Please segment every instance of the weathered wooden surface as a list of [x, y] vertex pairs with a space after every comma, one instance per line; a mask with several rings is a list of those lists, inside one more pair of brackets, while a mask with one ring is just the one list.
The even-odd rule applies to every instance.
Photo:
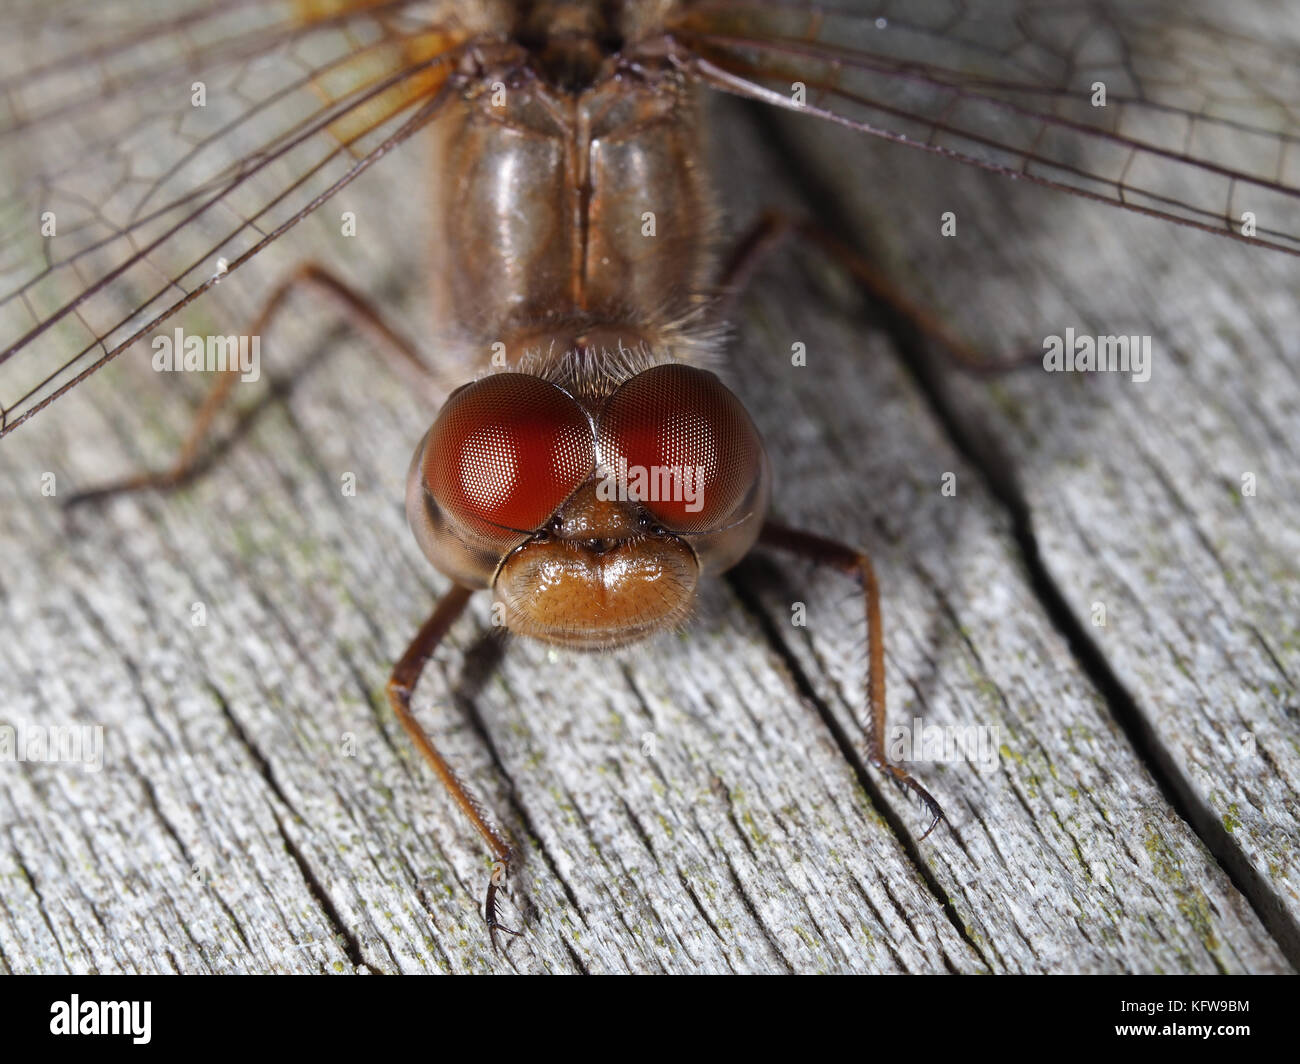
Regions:
[[[876, 233], [893, 224], [879, 252], [905, 275], [899, 251], [930, 284], [931, 299], [985, 349], [1038, 348], [1047, 333], [1144, 334], [1153, 337], [1151, 380], [1137, 384], [1124, 375], [1012, 374], [989, 388], [949, 374], [937, 378], [948, 419], [1033, 540], [1054, 605], [1096, 653], [1108, 699], [1186, 818], [1243, 890], [1294, 961], [1300, 948], [1300, 840], [1297, 830], [1300, 702], [1300, 485], [1295, 458], [1300, 445], [1299, 342], [1295, 337], [1300, 270], [1295, 262], [1138, 218], [1111, 226], [1108, 211], [1024, 189], [1012, 212], [995, 182], [975, 176], [957, 188], [927, 182], [908, 152], [885, 151], [883, 165], [910, 193], [883, 203], [843, 176], [827, 149], [788, 127], [837, 212]], [[960, 217], [959, 239], [941, 239], [935, 219], [950, 209]], [[1034, 278], [1034, 300], [1015, 298], [1026, 272]], [[961, 277], [959, 300], [943, 294], [942, 282]]]
[[[945, 378], [952, 411], [940, 418], [885, 332], [862, 315], [858, 297], [816, 256], [794, 251], [771, 262], [743, 303], [734, 378], [773, 452], [780, 515], [871, 549], [885, 593], [891, 721], [1000, 728], [997, 766], [917, 765], [952, 821], [921, 843], [922, 812], [864, 767], [859, 748], [863, 634], [851, 583], [778, 556], [756, 559], [707, 591], [688, 633], [603, 658], [494, 639], [484, 600], [476, 602], [422, 682], [416, 704], [432, 735], [525, 849], [514, 895], [527, 897], [527, 934], [494, 958], [477, 912], [488, 867], [478, 842], [409, 746], [381, 693], [390, 666], [443, 587], [407, 533], [400, 500], [407, 460], [433, 413], [305, 298], [267, 341], [266, 365], [311, 365], [290, 398], [272, 402], [204, 480], [174, 497], [118, 500], [67, 533], [57, 501], [40, 495], [40, 473], [54, 471], [62, 494], [172, 453], [197, 393], [193, 382], [159, 382], [143, 353], [105, 371], [0, 445], [0, 706], [7, 721], [104, 725], [105, 768], [0, 764], [0, 968], [15, 971], [1280, 971], [1300, 960], [1297, 838], [1297, 414], [1300, 410], [1294, 265], [1001, 185], [929, 160], [874, 154], [837, 135], [795, 126], [801, 169], [843, 197], [804, 205], [847, 220], [991, 348], [1071, 324], [1116, 333], [1133, 321], [1160, 338], [1151, 384], [1028, 375], [981, 383]], [[278, 244], [260, 267], [271, 277], [307, 254], [326, 257], [385, 299], [411, 334], [428, 337], [418, 277], [400, 273], [419, 259], [418, 151], [351, 190], [313, 234]], [[726, 126], [727, 189], [734, 224], [767, 203], [806, 201], [747, 119]], [[229, 332], [257, 298], [258, 285], [240, 273], [200, 312]], [[1043, 562], [1036, 585], [1009, 500], [1018, 500]], [[339, 209], [358, 210], [362, 235], [350, 243], [330, 234]], [[934, 218], [958, 209], [961, 239], [939, 245]], [[1253, 500], [1236, 492], [1244, 471], [1259, 474]], [[1091, 639], [1095, 661], [1070, 646], [1075, 631]], [[806, 344], [808, 366], [790, 366], [792, 343]], [[791, 625], [793, 602], [806, 603], [808, 627]], [[1095, 601], [1107, 604], [1107, 626], [1090, 625]], [[941, 495], [943, 473], [956, 473], [957, 496]], [[340, 492], [344, 472], [356, 474], [357, 497]]]

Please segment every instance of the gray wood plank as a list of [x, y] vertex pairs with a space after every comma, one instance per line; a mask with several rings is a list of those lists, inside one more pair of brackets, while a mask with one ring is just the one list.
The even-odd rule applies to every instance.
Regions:
[[[528, 934], [494, 958], [477, 912], [488, 863], [387, 710], [382, 691], [391, 664], [442, 589], [407, 533], [400, 502], [408, 455], [434, 412], [306, 299], [266, 342], [267, 365], [309, 367], [288, 400], [273, 402], [205, 478], [176, 496], [121, 499], [68, 529], [39, 476], [53, 470], [61, 493], [167, 457], [183, 433], [198, 390], [193, 381], [159, 381], [143, 351], [89, 381], [0, 445], [0, 703], [7, 721], [103, 725], [104, 771], [38, 764], [0, 767], [0, 962], [13, 971], [945, 971], [1283, 971], [1288, 961], [1251, 906], [1168, 799], [1027, 579], [1010, 515], [952, 443], [884, 334], [860, 315], [856, 297], [817, 259], [796, 252], [770, 263], [746, 298], [733, 358], [737, 386], [767, 437], [778, 473], [780, 515], [869, 546], [883, 580], [892, 721], [999, 729], [996, 765], [919, 763], [915, 770], [946, 806], [953, 825], [918, 843], [922, 813], [863, 766], [858, 746], [863, 660], [860, 608], [849, 583], [783, 558], [757, 559], [708, 591], [688, 632], [607, 657], [566, 654], [519, 641], [498, 645], [480, 600], [427, 673], [416, 702], [434, 738], [524, 847]], [[186, 329], [237, 329], [267, 281], [310, 254], [327, 258], [384, 298], [402, 324], [437, 354], [417, 272], [421, 216], [418, 150], [380, 167], [303, 236], [284, 241], [208, 299]], [[728, 122], [720, 147], [733, 225], [769, 202], [798, 203], [746, 121]], [[1083, 451], [1064, 433], [1032, 452], [1043, 490], [1072, 474], [1075, 506], [1096, 505]], [[988, 391], [1049, 434], [1079, 402], [1047, 411], [1000, 382]], [[1094, 524], [1035, 500], [1033, 513], [1062, 537]], [[1116, 622], [1135, 625], [1116, 584], [1079, 582], [1086, 595], [1102, 587]], [[337, 237], [337, 210], [358, 210], [362, 236]], [[1153, 630], [1180, 631], [1173, 605], [1151, 614]], [[806, 343], [809, 366], [790, 366], [792, 342]], [[1181, 509], [1164, 505], [1159, 527], [1180, 526]], [[807, 605], [807, 627], [790, 624], [794, 601]], [[954, 499], [938, 491], [945, 471], [958, 477]], [[1124, 651], [1101, 645], [1123, 679]], [[343, 473], [356, 474], [357, 497], [341, 494]], [[1002, 425], [973, 402], [977, 427]]]
[[[1044, 337], [1066, 333], [1151, 337], [1151, 378], [1143, 384], [1124, 374], [1046, 373], [1039, 366], [988, 381], [953, 372], [930, 350], [926, 370], [946, 420], [1006, 503], [1039, 556], [1051, 599], [1104, 672], [1110, 707], [1185, 816], [1249, 899], [1293, 961], [1300, 956], [1300, 907], [1298, 707], [1300, 584], [1300, 482], [1295, 474], [1300, 401], [1300, 347], [1296, 333], [1300, 265], [1294, 260], [1026, 186], [1009, 197], [1001, 180], [885, 146], [855, 167], [843, 166], [844, 134], [785, 121], [780, 126], [824, 217], [850, 230], [891, 275], [905, 279], [919, 299], [990, 355], [1042, 352]], [[956, 236], [940, 236], [940, 216], [948, 210], [957, 216]], [[1165, 877], [1179, 894], [1185, 883], [1171, 864]], [[1180, 905], [1192, 922], [1199, 906], [1186, 896]]]

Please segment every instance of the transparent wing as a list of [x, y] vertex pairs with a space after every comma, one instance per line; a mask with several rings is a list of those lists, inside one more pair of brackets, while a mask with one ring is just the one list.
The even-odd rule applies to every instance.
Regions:
[[450, 12], [439, 18], [438, 5], [334, 0], [198, 2], [12, 5], [1, 18], [0, 147], [8, 190], [0, 208], [0, 436], [13, 429], [252, 257], [434, 116], [442, 104], [449, 68], [470, 31]]
[[[233, 271], [433, 117], [443, 102], [449, 70], [476, 34], [501, 23], [503, 5], [447, 0], [145, 0], [8, 0], [0, 21], [0, 436], [11, 430]], [[1300, 68], [1297, 43], [1251, 31], [1245, 4], [1227, 11], [1239, 24], [1226, 28], [1196, 17], [1185, 4], [1072, 0], [873, 0], [822, 6], [791, 0], [687, 0], [669, 5], [668, 28], [706, 83], [981, 167], [1286, 252], [1300, 254]]]
[[[1225, 27], [1194, 16], [1190, 4], [1141, 2], [980, 2], [976, 0], [872, 0], [835, 6], [783, 0], [696, 0], [677, 21], [675, 34], [699, 59], [700, 75], [713, 87], [798, 111], [990, 170], [1292, 254], [1300, 254], [1300, 51], [1296, 41], [1254, 39], [1246, 29]], [[1245, 18], [1251, 6], [1234, 4], [1228, 13]]]

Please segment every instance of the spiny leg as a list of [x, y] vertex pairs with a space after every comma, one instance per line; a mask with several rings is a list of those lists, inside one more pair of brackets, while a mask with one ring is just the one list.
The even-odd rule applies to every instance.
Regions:
[[[347, 320], [355, 322], [375, 338], [379, 348], [398, 370], [422, 388], [432, 391], [436, 383], [430, 370], [424, 365], [415, 346], [390, 328], [369, 300], [319, 264], [308, 262], [300, 265], [273, 290], [246, 331], [246, 335], [260, 336], [267, 330], [294, 292], [305, 287], [315, 287], [333, 299], [352, 315]], [[71, 507], [125, 493], [149, 489], [172, 490], [184, 485], [200, 471], [202, 452], [216, 417], [229, 400], [241, 371], [237, 366], [220, 373], [199, 408], [176, 458], [168, 469], [146, 472], [77, 493], [69, 498], [65, 505]]]
[[867, 626], [869, 659], [867, 689], [869, 712], [867, 723], [867, 751], [870, 762], [901, 786], [918, 795], [933, 819], [920, 839], [929, 835], [944, 816], [936, 799], [905, 770], [887, 758], [884, 740], [886, 721], [885, 669], [883, 634], [879, 590], [873, 566], [865, 552], [816, 535], [769, 521], [763, 527], [759, 542], [764, 545], [790, 552], [819, 564], [831, 566], [858, 578], [864, 595]]
[[744, 291], [761, 265], [790, 238], [797, 238], [805, 241], [836, 262], [871, 296], [889, 308], [919, 333], [934, 341], [946, 356], [968, 373], [989, 375], [1002, 374], [1031, 364], [1041, 365], [1041, 351], [1029, 351], [1005, 360], [991, 359], [952, 332], [935, 316], [906, 295], [902, 289], [858, 252], [816, 222], [771, 209], [764, 212], [737, 246], [726, 268], [721, 285], [723, 315], [729, 309], [728, 305]]
[[387, 696], [391, 707], [420, 752], [465, 815], [481, 836], [496, 859], [489, 879], [484, 908], [484, 914], [493, 948], [498, 948], [497, 931], [513, 935], [521, 934], [501, 924], [497, 918], [498, 895], [505, 892], [505, 883], [512, 869], [514, 850], [502, 833], [490, 823], [484, 810], [439, 752], [411, 712], [410, 705], [411, 696], [428, 660], [465, 607], [473, 592], [456, 584], [438, 603], [433, 613], [420, 629], [393, 670], [387, 685]]

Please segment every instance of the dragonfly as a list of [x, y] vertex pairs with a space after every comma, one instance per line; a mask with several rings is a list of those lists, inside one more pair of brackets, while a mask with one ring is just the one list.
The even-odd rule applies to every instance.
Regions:
[[[922, 802], [932, 831], [943, 812], [927, 788], [886, 756], [883, 620], [877, 579], [863, 550], [770, 519], [771, 473], [759, 429], [717, 374], [726, 301], [779, 240], [806, 238], [969, 365], [981, 360], [834, 237], [796, 219], [770, 216], [725, 260], [700, 149], [703, 92], [725, 93], [936, 155], [935, 166], [964, 164], [1281, 253], [1300, 255], [1300, 160], [1294, 70], [1285, 50], [1152, 5], [921, 3], [810, 4], [778, 1], [461, 3], [327, 0], [185, 4], [158, 20], [145, 5], [68, 5], [22, 23], [27, 34], [50, 41], [7, 64], [0, 94], [0, 145], [32, 149], [0, 259], [0, 437], [17, 429], [251, 261], [368, 170], [419, 136], [437, 140], [440, 166], [427, 191], [445, 225], [429, 280], [439, 317], [479, 376], [449, 394], [411, 462], [405, 507], [421, 551], [452, 584], [392, 671], [388, 700], [420, 752], [483, 839], [494, 861], [482, 910], [491, 938], [505, 932], [498, 903], [519, 855], [419, 726], [410, 705], [420, 674], [475, 590], [490, 590], [507, 629], [567, 647], [617, 647], [684, 623], [700, 581], [723, 572], [760, 545], [788, 551], [848, 573], [858, 582], [868, 628], [867, 739], [871, 763]], [[305, 266], [274, 291], [249, 332], [258, 335], [295, 286], [316, 286], [365, 323], [402, 372], [428, 376], [418, 349], [391, 330], [371, 301], [318, 266]], [[94, 493], [174, 486], [188, 477], [237, 376], [220, 375], [175, 466]], [[1195, 54], [1194, 76], [1168, 56]]]

